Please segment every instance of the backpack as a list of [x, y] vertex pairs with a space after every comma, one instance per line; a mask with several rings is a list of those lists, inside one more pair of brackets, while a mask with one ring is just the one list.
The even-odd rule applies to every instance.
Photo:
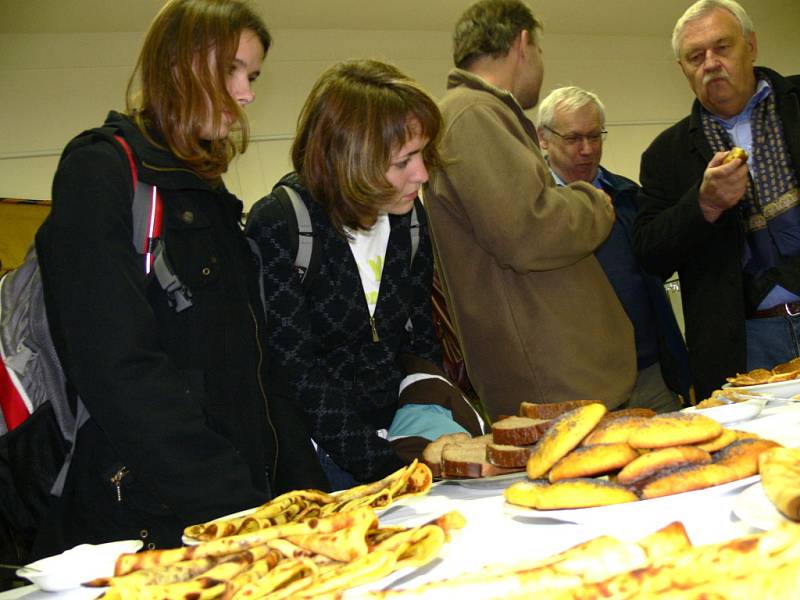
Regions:
[[[275, 188], [275, 196], [287, 217], [289, 226], [290, 240], [294, 243], [295, 239], [297, 244], [295, 251], [294, 266], [301, 280], [301, 285], [304, 290], [309, 290], [319, 267], [319, 254], [315, 251], [313, 227], [308, 209], [298, 192], [290, 186], [280, 185]], [[419, 220], [415, 206], [411, 212], [410, 234], [411, 238], [411, 261], [412, 263], [419, 245]]]
[[[68, 394], [68, 385], [50, 334], [36, 249], [33, 242], [22, 265], [0, 278], [0, 400], [0, 525], [12, 528], [17, 559], [23, 559], [30, 548], [51, 496], [60, 496], [71, 460], [71, 451], [78, 430], [89, 416], [79, 397]], [[120, 147], [128, 159], [132, 177], [133, 245], [144, 260], [143, 269], [158, 281], [176, 311], [182, 311], [191, 306], [191, 294], [175, 274], [167, 258], [161, 233], [162, 203], [157, 187], [138, 180], [138, 175], [132, 151], [126, 141], [111, 128], [95, 128], [76, 138], [79, 143], [89, 143], [98, 136]]]

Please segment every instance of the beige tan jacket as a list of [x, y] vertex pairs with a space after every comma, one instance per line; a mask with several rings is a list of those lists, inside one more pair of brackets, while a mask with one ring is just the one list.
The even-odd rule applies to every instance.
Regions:
[[447, 94], [440, 105], [446, 122], [441, 149], [446, 165], [432, 175], [425, 191], [425, 201], [453, 317], [460, 336], [470, 379], [493, 417], [516, 413], [520, 402], [550, 402], [577, 399], [599, 399], [612, 409], [626, 401], [635, 382], [636, 364], [632, 326], [592, 252], [609, 234], [612, 222], [601, 194], [590, 184], [578, 183], [562, 188], [556, 187], [539, 147], [534, 127], [512, 95], [463, 70], [450, 72]]

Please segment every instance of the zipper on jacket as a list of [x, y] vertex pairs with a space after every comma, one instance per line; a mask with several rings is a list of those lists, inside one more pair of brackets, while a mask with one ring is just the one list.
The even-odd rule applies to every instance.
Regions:
[[119, 469], [115, 475], [110, 478], [111, 483], [115, 486], [117, 499], [118, 504], [122, 502], [122, 496], [121, 487], [122, 479], [130, 473], [127, 467], [124, 466]]
[[374, 316], [370, 316], [369, 321], [371, 327], [372, 337], [372, 341], [375, 343], [379, 342], [380, 340], [377, 330]]
[[269, 403], [263, 382], [262, 371], [264, 352], [260, 341], [258, 321], [250, 303], [248, 302], [248, 309], [254, 324], [255, 336], [255, 340], [258, 356], [256, 371], [256, 375], [260, 393], [265, 407], [267, 421], [273, 436], [275, 447], [275, 454], [271, 473], [267, 470], [267, 483], [269, 487], [270, 494], [272, 494], [272, 487], [276, 480], [278, 468], [279, 444], [277, 432], [271, 418]]

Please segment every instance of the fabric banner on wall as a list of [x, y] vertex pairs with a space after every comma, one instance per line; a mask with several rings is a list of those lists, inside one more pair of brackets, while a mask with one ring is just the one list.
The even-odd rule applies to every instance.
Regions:
[[0, 274], [16, 268], [23, 262], [25, 255], [33, 240], [36, 232], [43, 221], [50, 212], [51, 202], [43, 200], [35, 200], [0, 198]]

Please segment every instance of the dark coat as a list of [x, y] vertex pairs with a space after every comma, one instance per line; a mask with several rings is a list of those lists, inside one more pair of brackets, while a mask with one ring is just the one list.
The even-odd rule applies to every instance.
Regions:
[[[374, 318], [379, 341], [373, 339], [369, 313], [357, 267], [347, 240], [334, 229], [323, 207], [312, 199], [293, 173], [278, 183], [296, 188], [308, 208], [314, 234], [315, 253], [320, 259], [309, 290], [303, 287], [293, 265], [297, 242], [290, 237], [287, 215], [273, 193], [257, 203], [249, 215], [246, 232], [258, 244], [262, 256], [269, 328], [269, 354], [285, 368], [291, 397], [305, 411], [314, 438], [341, 467], [363, 482], [387, 475], [404, 464], [388, 442], [377, 435], [375, 430], [388, 428], [398, 407], [398, 386], [407, 373], [399, 361], [404, 354], [417, 357], [429, 364], [440, 365], [440, 347], [434, 332], [431, 309], [432, 253], [425, 212], [418, 200], [416, 206], [420, 224], [419, 246], [411, 265], [410, 215], [390, 216], [391, 227]], [[410, 318], [412, 328], [405, 327]]]
[[[304, 463], [317, 464], [298, 415], [272, 398], [267, 370], [261, 360], [265, 327], [259, 293], [257, 264], [239, 225], [243, 205], [221, 185], [212, 188], [166, 151], [151, 145], [126, 118], [111, 112], [105, 126], [116, 127], [135, 152], [139, 180], [158, 186], [163, 199], [163, 240], [175, 272], [193, 293], [193, 306], [177, 314], [154, 278], [145, 277], [143, 260], [132, 245], [131, 170], [117, 143], [100, 138], [73, 142], [65, 151], [53, 183], [53, 208], [36, 238], [52, 335], [71, 386], [79, 394], [92, 417], [80, 431], [63, 496], [57, 500], [39, 532], [36, 554], [58, 551], [78, 543], [138, 538], [156, 546], [179, 546], [182, 527], [259, 504], [285, 487], [316, 483], [312, 476], [297, 482], [291, 478]], [[112, 479], [124, 467], [127, 472], [116, 486]]]
[[[701, 105], [696, 100], [690, 115], [660, 134], [642, 156], [640, 179], [642, 187], [639, 195], [640, 211], [634, 228], [634, 249], [646, 269], [665, 278], [677, 271], [679, 275], [691, 370], [697, 398], [704, 398], [725, 382], [725, 377], [746, 370], [745, 307], [741, 263], [745, 234], [738, 208], [727, 210], [713, 225], [704, 220], [698, 202], [698, 193], [703, 174], [714, 153], [705, 138], [701, 122]], [[768, 69], [756, 68], [769, 78], [775, 93], [777, 108], [795, 172], [800, 174], [800, 76], [784, 77]]]
[[[689, 370], [688, 357], [686, 346], [661, 278], [647, 273], [640, 268], [648, 298], [654, 312], [659, 354], [658, 358], [664, 380], [668, 388], [688, 400], [691, 382]], [[612, 198], [616, 214], [615, 227], [619, 227], [630, 245], [632, 241], [634, 223], [638, 210], [637, 196], [639, 187], [636, 183], [624, 177], [603, 169], [603, 180], [608, 183], [603, 188]]]

